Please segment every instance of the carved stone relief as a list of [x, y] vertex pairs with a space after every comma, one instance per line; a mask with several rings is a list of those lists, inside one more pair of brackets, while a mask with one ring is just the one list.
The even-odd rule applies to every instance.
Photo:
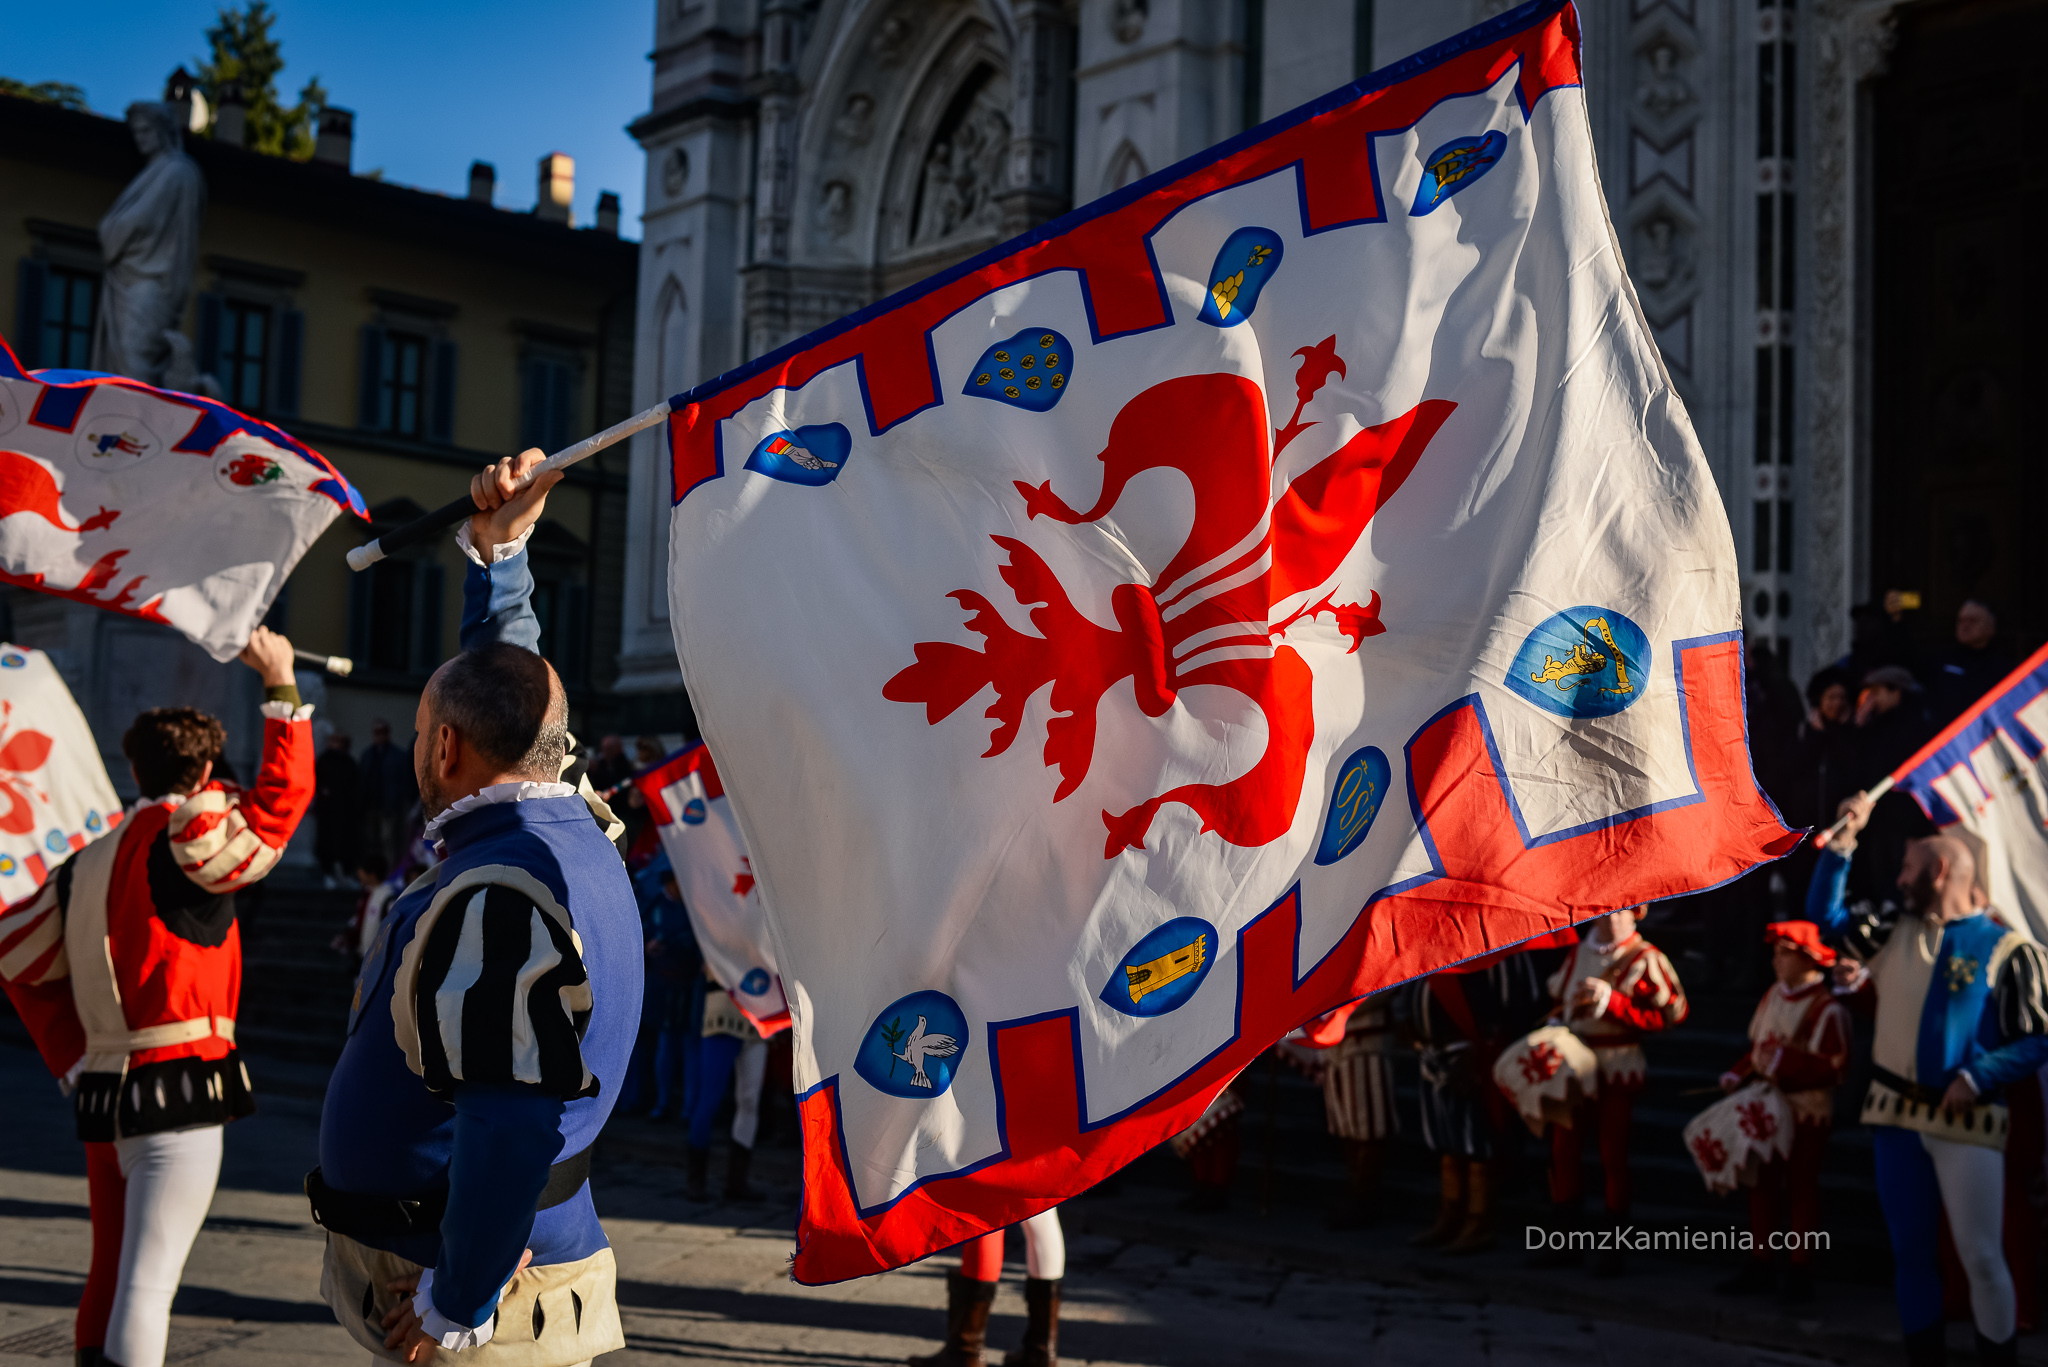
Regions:
[[875, 101], [868, 93], [856, 91], [847, 96], [833, 124], [833, 131], [841, 141], [850, 146], [864, 145], [872, 136], [875, 116]]
[[1003, 185], [1003, 171], [1010, 135], [1010, 123], [1006, 110], [1007, 82], [987, 81], [953, 123], [939, 130], [926, 154], [919, 182], [918, 208], [910, 239], [913, 246], [929, 245], [966, 231], [993, 231], [1000, 226], [1000, 209], [995, 199]]
[[816, 212], [816, 223], [833, 238], [844, 237], [852, 228], [854, 195], [851, 184], [842, 180], [833, 180], [822, 186]]
[[1674, 296], [1686, 291], [1694, 280], [1696, 255], [1695, 234], [1692, 226], [1672, 212], [1660, 209], [1636, 226], [1632, 276], [1639, 286], [1653, 295]]
[[1115, 0], [1110, 18], [1112, 32], [1118, 41], [1127, 44], [1135, 43], [1142, 37], [1149, 14], [1149, 0]]
[[918, 27], [913, 6], [902, 6], [882, 20], [870, 41], [869, 48], [874, 57], [884, 65], [896, 65], [910, 52], [915, 43]]
[[1638, 81], [1635, 93], [1635, 102], [1639, 109], [1657, 123], [1666, 123], [1695, 104], [1696, 93], [1686, 74], [1690, 55], [1668, 34], [1658, 34], [1638, 55]]
[[661, 161], [661, 176], [663, 189], [667, 195], [674, 197], [682, 194], [687, 184], [689, 167], [689, 159], [686, 151], [678, 145], [670, 149]]

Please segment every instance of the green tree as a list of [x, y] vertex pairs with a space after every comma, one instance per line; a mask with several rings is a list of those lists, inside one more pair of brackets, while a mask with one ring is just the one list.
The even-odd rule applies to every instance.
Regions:
[[0, 75], [0, 94], [55, 104], [64, 108], [83, 111], [87, 106], [84, 92], [81, 87], [64, 82], [46, 81], [32, 84]]
[[285, 65], [280, 43], [272, 31], [278, 17], [265, 0], [250, 0], [245, 7], [219, 9], [216, 24], [204, 31], [212, 52], [210, 60], [199, 63], [195, 83], [218, 115], [220, 89], [229, 82], [238, 83], [246, 110], [245, 146], [259, 152], [305, 161], [313, 154], [319, 114], [329, 97], [316, 76], [301, 88], [297, 105], [286, 109], [279, 96], [276, 82]]

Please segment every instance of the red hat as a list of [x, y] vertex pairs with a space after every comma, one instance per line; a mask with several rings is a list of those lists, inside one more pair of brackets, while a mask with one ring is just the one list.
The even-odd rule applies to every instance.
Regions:
[[1811, 921], [1796, 920], [1771, 923], [1765, 926], [1766, 941], [1774, 946], [1780, 943], [1787, 944], [1803, 953], [1823, 968], [1833, 965], [1837, 957], [1835, 951], [1821, 942], [1817, 925]]

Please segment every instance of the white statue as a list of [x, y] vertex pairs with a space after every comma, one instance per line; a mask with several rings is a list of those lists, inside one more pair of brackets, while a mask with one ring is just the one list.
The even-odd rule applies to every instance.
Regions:
[[126, 118], [137, 146], [148, 161], [142, 171], [125, 187], [97, 228], [106, 264], [91, 364], [96, 369], [162, 385], [175, 356], [175, 346], [167, 334], [183, 338], [181, 326], [194, 279], [206, 192], [201, 170], [183, 150], [177, 113], [166, 104], [138, 102], [129, 106]]

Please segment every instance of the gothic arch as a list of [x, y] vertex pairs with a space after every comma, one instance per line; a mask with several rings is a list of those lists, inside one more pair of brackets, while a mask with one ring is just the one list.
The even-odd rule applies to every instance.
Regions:
[[1107, 194], [1143, 179], [1149, 172], [1142, 154], [1129, 139], [1124, 139], [1110, 157], [1101, 188], [1101, 193]]
[[657, 290], [654, 309], [655, 324], [654, 337], [656, 346], [655, 369], [657, 385], [664, 398], [686, 390], [702, 378], [695, 374], [694, 340], [689, 325], [689, 313], [687, 296], [679, 280], [671, 273]]
[[996, 242], [1000, 236], [1000, 209], [994, 201], [1006, 163], [1011, 103], [1009, 54], [993, 25], [974, 8], [965, 8], [916, 74], [894, 131], [877, 212], [874, 260], [885, 272], [884, 289], [901, 282], [887, 277], [917, 278]]

